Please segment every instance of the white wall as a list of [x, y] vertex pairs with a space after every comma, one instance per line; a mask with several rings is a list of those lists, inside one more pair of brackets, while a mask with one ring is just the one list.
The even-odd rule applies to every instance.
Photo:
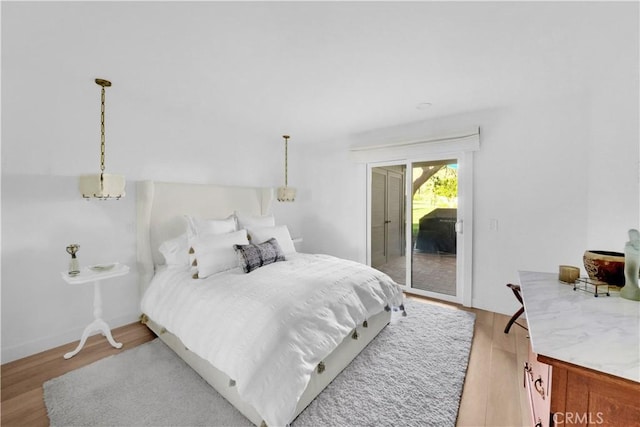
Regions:
[[[176, 4], [162, 3], [153, 18], [145, 21], [154, 5], [81, 2], [2, 3], [2, 272], [1, 329], [2, 363], [79, 339], [85, 326], [92, 321], [93, 290], [90, 285], [69, 286], [59, 276], [67, 268], [69, 256], [64, 249], [70, 242], [82, 245], [78, 255], [81, 265], [119, 261], [132, 267], [130, 275], [103, 283], [103, 317], [112, 328], [135, 321], [140, 313], [135, 253], [135, 181], [145, 179], [185, 182], [274, 187], [283, 184], [283, 142], [280, 135], [290, 128], [267, 134], [246, 128], [243, 115], [256, 111], [240, 112], [233, 122], [202, 114], [200, 106], [213, 94], [203, 92], [196, 81], [184, 79], [191, 72], [207, 74], [219, 67], [227, 66], [221, 58], [209, 68], [199, 70], [183, 69], [192, 52], [183, 43], [184, 23], [170, 27], [174, 12], [188, 17], [191, 11]], [[106, 172], [124, 174], [127, 179], [127, 195], [123, 200], [102, 202], [82, 200], [78, 191], [77, 175], [99, 172], [99, 136], [100, 87], [93, 82], [94, 77], [108, 78], [114, 85], [106, 91]], [[152, 97], [144, 96], [134, 82], [143, 81], [150, 63], [172, 78], [169, 86], [158, 85]], [[275, 202], [273, 208], [278, 223], [288, 224], [294, 237], [301, 234], [296, 206]], [[290, 153], [290, 184], [302, 173], [293, 136]]]
[[66, 271], [70, 257], [64, 249], [69, 243], [79, 243], [81, 247], [77, 257], [82, 265], [119, 261], [133, 267], [133, 273], [121, 279], [105, 281], [103, 285], [103, 303], [104, 317], [113, 327], [135, 321], [137, 309], [137, 285], [135, 273], [135, 193], [129, 185], [129, 196], [118, 202], [87, 202], [78, 197], [76, 177], [21, 175], [3, 175], [2, 186], [2, 355], [3, 362], [79, 339], [83, 329], [93, 318], [93, 287], [89, 285], [68, 285], [61, 279], [60, 271]]
[[[104, 281], [102, 286], [103, 306], [103, 317], [112, 328], [136, 321], [140, 313], [137, 280], [135, 230], [135, 174], [129, 177], [126, 197], [119, 201], [86, 201], [79, 196], [77, 176], [3, 174], [2, 181], [2, 363], [79, 339], [85, 326], [93, 320], [93, 289], [91, 285], [67, 285], [59, 274], [67, 269], [69, 257], [64, 248], [72, 242], [82, 245], [78, 255], [81, 266], [118, 261], [131, 266], [131, 273], [125, 277]], [[295, 205], [274, 202], [273, 211], [279, 224], [288, 224], [293, 235], [300, 235], [299, 221], [294, 213]], [[212, 162], [220, 174], [201, 181], [194, 180], [187, 169], [173, 170], [183, 182], [222, 182], [235, 171], [235, 165], [225, 166], [224, 162]], [[245, 173], [242, 179], [235, 180], [232, 185], [277, 185], [272, 177], [263, 178], [258, 174]], [[3, 125], [3, 141], [5, 145], [12, 140], [12, 131], [18, 132], [18, 127]], [[137, 162], [132, 159], [125, 172], [134, 170]], [[246, 163], [249, 168], [259, 166], [255, 163]], [[166, 179], [166, 176], [152, 177], [148, 178]], [[15, 159], [5, 154], [7, 160]]]
[[[426, 121], [388, 129], [381, 129], [324, 147], [308, 147], [304, 153], [314, 171], [305, 176], [305, 188], [311, 188], [312, 197], [305, 207], [303, 233], [307, 250], [325, 252], [364, 262], [366, 258], [366, 167], [349, 160], [344, 145], [368, 142], [415, 140], [421, 136], [481, 125], [481, 149], [474, 154], [474, 217], [473, 306], [505, 314], [514, 312], [518, 304], [504, 284], [517, 281], [517, 270], [557, 271], [559, 264], [582, 266], [582, 254], [587, 249], [623, 250], [628, 228], [637, 228], [639, 224], [638, 143], [638, 80], [628, 76], [615, 92], [566, 94], [557, 98]], [[489, 219], [498, 219], [498, 231], [489, 230]]]
[[[142, 179], [277, 187], [282, 181], [282, 142], [278, 134], [290, 131], [287, 127], [268, 135], [244, 129], [243, 115], [261, 114], [256, 110], [236, 111], [236, 121], [226, 122], [199, 114], [199, 107], [209, 99], [199, 92], [197, 83], [180, 80], [187, 72], [179, 58], [163, 54], [169, 47], [187, 58], [194, 53], [182, 47], [176, 37], [181, 27], [159, 35], [136, 29], [143, 6], [131, 6], [134, 13], [122, 17], [115, 3], [104, 3], [106, 14], [96, 14], [89, 3], [32, 4], [12, 19], [5, 19], [12, 3], [2, 4], [2, 363], [78, 339], [85, 325], [92, 320], [92, 287], [66, 285], [59, 276], [69, 262], [64, 247], [72, 242], [81, 244], [79, 259], [84, 265], [117, 260], [133, 266], [131, 275], [104, 283], [104, 317], [114, 328], [137, 318], [139, 297], [135, 277], [135, 181]], [[346, 146], [355, 142], [419, 137], [442, 129], [481, 125], [481, 150], [475, 155], [475, 184], [474, 305], [509, 314], [516, 305], [503, 283], [516, 280], [517, 269], [556, 270], [559, 263], [581, 265], [581, 253], [588, 248], [621, 250], [628, 228], [638, 226], [638, 38], [637, 17], [612, 20], [612, 25], [622, 31], [602, 31], [581, 48], [600, 52], [589, 70], [559, 70], [568, 73], [593, 72], [594, 85], [582, 91], [557, 92], [555, 96], [371, 132], [312, 146], [297, 145], [294, 132], [290, 147], [290, 184], [299, 187], [298, 202], [273, 206], [278, 222], [289, 224], [293, 235], [303, 235], [305, 251], [327, 253], [362, 261], [366, 259], [366, 231], [365, 166], [350, 162]], [[99, 89], [91, 79], [95, 77], [112, 78], [114, 86], [107, 91], [107, 171], [128, 176], [127, 198], [118, 202], [85, 202], [77, 192], [77, 175], [98, 170], [98, 115]], [[170, 89], [158, 85], [156, 98], [144, 97], [131, 81], [140, 81], [141, 50], [178, 83]], [[226, 63], [217, 57], [207, 68], [194, 74], [207, 74]], [[488, 218], [499, 219], [499, 232], [488, 232]], [[171, 22], [170, 8], [158, 19]], [[33, 21], [28, 21], [30, 8], [39, 12]]]
[[[127, 197], [118, 201], [87, 201], [82, 199], [78, 191], [77, 176], [3, 174], [2, 179], [2, 359], [3, 363], [79, 339], [85, 326], [93, 320], [93, 288], [90, 284], [68, 286], [59, 273], [66, 271], [70, 257], [64, 249], [69, 243], [79, 243], [81, 247], [77, 256], [81, 266], [117, 261], [130, 265], [131, 273], [125, 277], [103, 281], [102, 288], [103, 317], [112, 328], [136, 321], [140, 313], [136, 262], [135, 219], [135, 180], [129, 179], [127, 185]], [[274, 202], [273, 211], [279, 224], [287, 224], [294, 236], [300, 235], [299, 221], [293, 210], [296, 206]], [[231, 182], [232, 185], [265, 185], [265, 180], [254, 174], [245, 181]], [[182, 170], [180, 182], [190, 182], [188, 170]], [[208, 182], [224, 182], [225, 176], [211, 176]], [[3, 136], [3, 141], [10, 141], [10, 137]], [[223, 174], [227, 175], [233, 172], [227, 169]]]
[[[306, 147], [306, 158], [312, 159], [313, 172], [305, 175], [305, 187], [311, 189], [312, 196], [305, 206], [304, 236], [307, 250], [327, 252], [361, 261], [366, 260], [366, 199], [366, 168], [348, 160], [345, 145], [409, 140], [477, 125], [481, 126], [481, 150], [474, 155], [474, 219], [473, 306], [507, 314], [511, 313], [519, 306], [504, 284], [517, 281], [517, 270], [557, 271], [559, 264], [582, 266], [582, 254], [586, 249], [623, 250], [628, 228], [639, 228], [640, 222], [639, 47], [640, 43], [637, 8], [634, 13], [625, 13], [624, 9], [598, 9], [600, 27], [594, 28], [593, 37], [556, 54], [568, 58], [567, 68], [553, 78], [553, 74], [546, 76], [553, 91], [526, 98], [519, 103], [447, 117], [441, 117], [391, 128], [378, 129], [321, 147]], [[575, 51], [591, 51], [593, 60], [589, 67], [576, 67], [571, 60]], [[590, 83], [582, 87], [562, 87], [565, 75], [586, 75]], [[489, 230], [489, 219], [498, 219], [498, 232]], [[492, 82], [498, 91], [500, 82]]]
[[[53, 51], [45, 44], [31, 43], [3, 32], [2, 61], [2, 295], [1, 303], [2, 363], [79, 339], [85, 326], [92, 321], [93, 290], [90, 285], [67, 286], [59, 274], [67, 268], [69, 256], [64, 249], [69, 243], [80, 243], [78, 257], [81, 265], [118, 261], [131, 266], [131, 273], [126, 277], [105, 281], [103, 285], [103, 318], [114, 328], [135, 321], [140, 314], [135, 253], [135, 181], [144, 179], [234, 185], [275, 187], [283, 183], [283, 142], [280, 135], [256, 135], [240, 141], [235, 136], [235, 124], [219, 123], [215, 118], [203, 118], [180, 109], [158, 103], [152, 99], [132, 99], [122, 83], [113, 78], [113, 88], [107, 89], [106, 160], [107, 172], [124, 174], [127, 179], [127, 196], [119, 201], [84, 201], [79, 194], [77, 176], [83, 173], [97, 173], [99, 169], [99, 116], [100, 88], [91, 80], [96, 76], [110, 77], [108, 63], [120, 61], [117, 52], [104, 53], [104, 75], [100, 70], [88, 72], [79, 79], [72, 67], [87, 65], [63, 44]], [[288, 224], [294, 237], [301, 234], [296, 205], [275, 202], [272, 208], [279, 224]], [[290, 151], [290, 183], [294, 186], [302, 171], [293, 142]]]

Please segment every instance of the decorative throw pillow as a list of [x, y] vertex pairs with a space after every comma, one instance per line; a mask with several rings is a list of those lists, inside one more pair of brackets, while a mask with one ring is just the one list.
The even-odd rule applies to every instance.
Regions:
[[237, 224], [234, 214], [224, 219], [202, 219], [188, 215], [184, 215], [187, 223], [187, 232], [186, 232], [189, 248], [189, 263], [193, 266], [196, 262], [193, 247], [194, 243], [199, 237], [231, 233], [237, 231]]
[[165, 260], [166, 265], [172, 266], [186, 266], [190, 264], [190, 260], [188, 252], [188, 245], [187, 234], [184, 233], [177, 237], [163, 242], [158, 249], [163, 256]]
[[285, 256], [280, 246], [275, 238], [272, 238], [260, 244], [238, 245], [233, 245], [238, 256], [240, 266], [245, 273], [248, 273], [261, 267], [270, 264], [281, 261], [285, 261]]
[[246, 245], [249, 243], [247, 237], [246, 230], [240, 230], [235, 232], [213, 235], [205, 235], [195, 237], [192, 243], [193, 255], [195, 259], [195, 267], [197, 271], [193, 278], [202, 279], [217, 273], [238, 267], [238, 258], [234, 250], [234, 245]]
[[187, 237], [191, 239], [196, 236], [211, 234], [221, 234], [233, 232], [237, 230], [237, 224], [235, 216], [231, 215], [224, 219], [202, 219], [188, 215], [185, 215], [187, 223]]
[[239, 229], [253, 227], [271, 227], [275, 226], [275, 219], [273, 215], [257, 215], [245, 214], [236, 211], [235, 216], [237, 220], [238, 226]]
[[272, 238], [275, 238], [280, 246], [285, 256], [296, 252], [295, 246], [293, 242], [289, 231], [287, 225], [279, 225], [281, 226], [255, 227], [248, 227], [247, 229], [251, 243], [258, 244], [266, 241]]

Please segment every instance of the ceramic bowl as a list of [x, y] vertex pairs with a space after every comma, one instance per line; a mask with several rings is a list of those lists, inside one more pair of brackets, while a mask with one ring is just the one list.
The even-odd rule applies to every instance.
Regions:
[[601, 281], [608, 284], [622, 287], [625, 283], [624, 270], [624, 254], [619, 252], [595, 250], [586, 250], [583, 256], [584, 266], [588, 275], [592, 279]]

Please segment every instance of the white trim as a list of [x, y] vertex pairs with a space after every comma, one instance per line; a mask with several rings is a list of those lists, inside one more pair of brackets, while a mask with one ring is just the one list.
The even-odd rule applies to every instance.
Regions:
[[[412, 219], [413, 215], [412, 205], [413, 203], [412, 199], [413, 189], [413, 171], [411, 167], [412, 162], [408, 159], [405, 164], [406, 166], [405, 193], [405, 255], [406, 259], [405, 266], [405, 288], [409, 284], [413, 285], [412, 282], [413, 258], [413, 223]], [[412, 289], [412, 287], [408, 287], [408, 289]]]
[[[3, 346], [1, 359], [3, 364], [27, 357], [43, 351], [43, 349], [53, 349], [71, 343], [78, 342], [86, 326], [80, 326], [55, 335], [38, 338], [12, 346], [6, 347]], [[112, 330], [138, 321], [139, 314], [127, 314], [104, 319], [112, 329]], [[101, 332], [97, 330], [89, 334], [92, 336]], [[60, 349], [60, 356], [61, 360], [64, 353]]]
[[473, 284], [472, 280], [473, 264], [473, 159], [473, 152], [462, 152], [458, 157], [458, 177], [459, 189], [458, 187], [459, 212], [462, 212], [462, 221], [463, 231], [461, 237], [464, 249], [459, 255], [462, 261], [457, 264], [458, 286], [458, 293], [462, 296], [461, 303], [465, 306], [472, 307], [472, 296]]
[[386, 162], [394, 160], [400, 161], [409, 158], [418, 158], [431, 155], [458, 152], [467, 152], [478, 151], [480, 148], [480, 127], [475, 128], [445, 135], [427, 137], [415, 140], [407, 140], [381, 143], [381, 144], [353, 146], [349, 149], [351, 160], [362, 163], [379, 162]]
[[[472, 151], [426, 152], [417, 157], [408, 156], [401, 160], [394, 161], [390, 160], [367, 163], [367, 190], [366, 249], [366, 263], [371, 266], [371, 176], [373, 168], [378, 167], [397, 165], [405, 165], [407, 172], [405, 195], [407, 194], [405, 212], [407, 216], [411, 214], [411, 201], [408, 195], [411, 194], [411, 181], [410, 173], [412, 164], [430, 160], [436, 160], [456, 159], [458, 166], [458, 201], [458, 220], [462, 220], [463, 228], [462, 235], [458, 235], [459, 250], [457, 254], [458, 260], [456, 268], [456, 295], [452, 296], [421, 290], [417, 288], [406, 288], [411, 292], [421, 295], [461, 304], [468, 307], [472, 306], [473, 272], [472, 264], [473, 260], [473, 155]], [[406, 249], [407, 259], [405, 283], [410, 283], [412, 264], [411, 266], [412, 240], [408, 238], [406, 242]], [[411, 236], [411, 221], [407, 221], [406, 236]]]
[[416, 295], [426, 297], [431, 299], [460, 304], [460, 297], [436, 292], [428, 291], [418, 288], [413, 288], [403, 285], [402, 288], [404, 293], [411, 295]]

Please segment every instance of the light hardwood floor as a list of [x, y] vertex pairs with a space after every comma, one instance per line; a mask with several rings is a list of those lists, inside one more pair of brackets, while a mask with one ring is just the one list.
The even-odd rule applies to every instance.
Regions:
[[[522, 366], [527, 357], [528, 340], [525, 330], [514, 325], [508, 335], [502, 332], [509, 317], [491, 312], [427, 300], [419, 297], [409, 297], [455, 309], [467, 310], [476, 313], [475, 333], [457, 422], [457, 426], [521, 426], [530, 425], [528, 412], [520, 408], [527, 408], [522, 383]], [[61, 356], [74, 349], [78, 342], [71, 343], [31, 356], [1, 366], [1, 402], [0, 413], [2, 426], [48, 426], [49, 422], [43, 400], [42, 384], [46, 381], [105, 357], [116, 354], [122, 351], [112, 348], [100, 334], [89, 338], [81, 352], [68, 361]], [[153, 339], [154, 335], [143, 325], [136, 323], [112, 330], [115, 340], [123, 343], [123, 349], [129, 349]]]
[[[43, 383], [50, 379], [54, 378], [108, 356], [120, 353], [122, 351], [111, 347], [102, 335], [98, 334], [89, 338], [80, 353], [68, 360], [63, 359], [64, 354], [75, 349], [78, 342], [71, 343], [2, 365], [1, 370], [1, 403], [0, 412], [2, 426], [49, 426], [49, 421], [43, 399]], [[139, 323], [135, 323], [111, 330], [115, 341], [123, 343], [123, 349], [129, 349], [153, 339], [155, 335], [145, 326]]]

